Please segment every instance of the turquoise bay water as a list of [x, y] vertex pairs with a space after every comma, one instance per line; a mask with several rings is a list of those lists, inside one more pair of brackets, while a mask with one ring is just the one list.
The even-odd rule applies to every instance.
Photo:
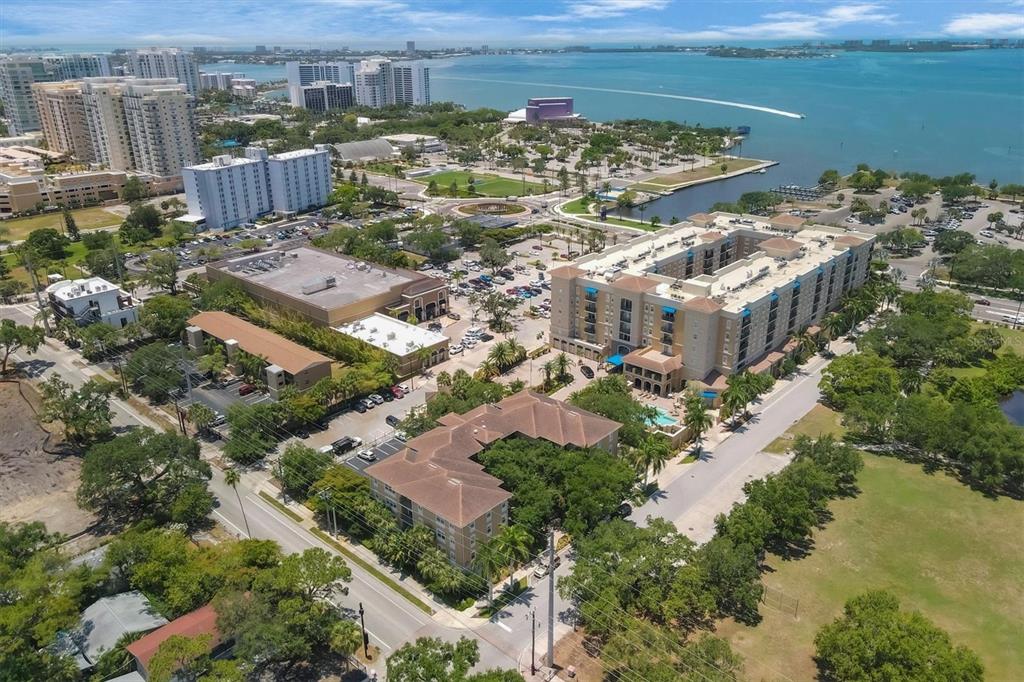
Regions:
[[[580, 112], [595, 121], [640, 117], [713, 125], [750, 125], [753, 132], [740, 151], [745, 155], [781, 161], [768, 173], [695, 187], [666, 199], [656, 208], [665, 218], [705, 209], [716, 201], [735, 199], [741, 192], [789, 183], [812, 184], [825, 167], [849, 171], [860, 161], [894, 170], [917, 170], [937, 175], [967, 171], [977, 174], [979, 181], [1024, 182], [1024, 50], [983, 50], [974, 52], [913, 54], [836, 53], [836, 57], [806, 60], [760, 60], [726, 59], [686, 53], [495, 55], [430, 61], [433, 100], [510, 110], [522, 107], [529, 96], [572, 95]], [[804, 114], [803, 120], [719, 105], [646, 96], [572, 89], [560, 86], [615, 89], [726, 100]], [[205, 71], [240, 71], [259, 81], [284, 79], [284, 65], [228, 64], [202, 64]], [[546, 86], [487, 81], [555, 84]]]
[[[431, 61], [433, 100], [452, 100], [472, 107], [487, 106], [509, 110], [522, 107], [529, 96], [572, 95], [578, 111], [594, 120], [639, 117], [712, 125], [751, 125], [752, 134], [741, 150], [746, 155], [782, 161], [780, 166], [762, 178], [761, 183], [813, 182], [824, 167], [851, 170], [859, 161], [896, 170], [917, 170], [939, 175], [965, 171], [975, 173], [983, 183], [995, 177], [1002, 182], [1024, 182], [1024, 50], [989, 50], [959, 53], [901, 54], [839, 53], [833, 58], [802, 60], [752, 60], [715, 58], [699, 54], [669, 53], [484, 56]], [[567, 88], [483, 82], [489, 79], [640, 91], [728, 100], [804, 114], [804, 120], [710, 104]]]

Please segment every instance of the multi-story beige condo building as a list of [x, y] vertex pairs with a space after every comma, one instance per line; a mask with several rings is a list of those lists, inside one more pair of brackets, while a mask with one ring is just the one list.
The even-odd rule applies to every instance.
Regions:
[[[124, 88], [129, 79], [124, 77], [84, 78], [81, 88], [88, 129], [96, 162], [111, 169], [126, 170], [134, 168], [131, 144], [122, 98]], [[158, 79], [145, 82], [172, 84], [176, 82], [172, 79]]]
[[450, 413], [439, 419], [441, 425], [408, 441], [405, 448], [364, 470], [371, 483], [371, 493], [396, 516], [402, 526], [424, 525], [434, 531], [436, 543], [452, 563], [466, 568], [473, 566], [477, 548], [508, 524], [508, 501], [512, 494], [501, 487], [502, 481], [484, 471], [476, 456], [492, 443], [516, 435], [552, 442], [564, 448], [599, 448], [613, 453], [617, 451], [620, 423], [541, 394], [525, 390], [492, 404], [479, 406], [462, 415]]
[[124, 88], [122, 98], [129, 136], [132, 148], [135, 169], [155, 176], [166, 177], [181, 175], [182, 168], [198, 163], [201, 157], [198, 139], [198, 130], [194, 116], [195, 99], [182, 84], [158, 84], [136, 81], [128, 81]]
[[715, 377], [751, 368], [756, 371], [768, 369], [783, 359], [782, 349], [793, 334], [818, 323], [827, 312], [837, 308], [844, 294], [861, 286], [866, 280], [875, 236], [834, 227], [803, 224], [803, 220], [788, 215], [773, 219], [719, 213], [693, 215], [690, 220], [583, 257], [551, 272], [551, 345], [560, 350], [621, 365], [628, 381], [636, 388], [661, 395], [681, 390], [690, 379], [711, 383]]
[[140, 78], [174, 78], [178, 82], [184, 85], [188, 93], [194, 96], [200, 93], [200, 80], [198, 67], [191, 53], [182, 50], [178, 48], [150, 48], [132, 51], [128, 53], [126, 66], [127, 72]]
[[71, 155], [81, 162], [93, 162], [95, 158], [87, 121], [81, 81], [35, 82], [31, 88], [42, 131], [49, 150]]

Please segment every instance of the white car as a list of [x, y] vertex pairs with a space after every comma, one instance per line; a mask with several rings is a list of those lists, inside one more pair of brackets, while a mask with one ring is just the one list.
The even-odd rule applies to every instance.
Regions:
[[990, 238], [995, 236], [994, 233], [988, 230], [984, 230], [980, 231], [980, 235], [987, 237], [991, 237]]
[[449, 354], [452, 355], [462, 353], [464, 349], [462, 343], [456, 343], [449, 346]]
[[477, 341], [472, 338], [467, 337], [462, 340], [461, 344], [463, 348], [468, 349], [473, 349], [476, 345]]

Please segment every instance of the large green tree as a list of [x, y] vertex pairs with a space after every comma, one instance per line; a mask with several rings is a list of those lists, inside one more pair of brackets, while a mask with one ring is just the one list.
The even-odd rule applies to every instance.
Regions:
[[183, 381], [180, 353], [160, 340], [143, 346], [132, 352], [124, 366], [126, 377], [136, 388], [140, 394], [155, 402], [164, 402], [171, 392], [179, 387]]
[[976, 654], [964, 646], [955, 646], [947, 634], [918, 612], [902, 611], [897, 597], [884, 591], [872, 591], [853, 598], [846, 603], [843, 616], [822, 628], [815, 637], [816, 657], [821, 678], [826, 681], [885, 682], [969, 682], [984, 680], [984, 668]]
[[2, 356], [0, 360], [0, 374], [7, 374], [7, 364], [11, 354], [23, 349], [28, 354], [34, 353], [44, 341], [44, 333], [41, 328], [15, 324], [14, 320], [7, 318], [0, 320], [0, 352]]
[[387, 660], [387, 679], [391, 682], [515, 682], [524, 679], [518, 673], [511, 671], [491, 670], [474, 674], [469, 673], [470, 669], [480, 661], [477, 640], [462, 637], [455, 643], [447, 642], [439, 638], [420, 637], [413, 643], [407, 643], [391, 655]]
[[181, 335], [189, 318], [194, 312], [188, 299], [176, 296], [166, 295], [157, 295], [147, 300], [142, 308], [140, 315], [140, 322], [144, 328], [157, 337], [176, 341]]
[[62, 423], [68, 440], [77, 445], [83, 445], [110, 434], [113, 413], [110, 407], [110, 395], [114, 389], [114, 385], [101, 379], [92, 378], [83, 383], [78, 389], [62, 379], [61, 374], [54, 374], [39, 386], [43, 399], [42, 421], [49, 423], [54, 422]]
[[107, 442], [94, 445], [88, 451], [83, 462], [78, 498], [81, 505], [116, 520], [133, 520], [145, 517], [194, 525], [203, 519], [213, 509], [213, 498], [206, 489], [206, 483], [211, 477], [210, 465], [200, 458], [198, 444], [192, 439], [169, 432], [158, 433], [148, 428], [139, 428]]

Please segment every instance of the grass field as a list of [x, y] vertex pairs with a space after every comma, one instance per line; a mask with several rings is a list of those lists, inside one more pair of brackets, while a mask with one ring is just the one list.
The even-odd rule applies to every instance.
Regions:
[[[461, 197], [479, 196], [492, 197], [500, 197], [524, 195], [523, 181], [485, 174], [473, 173], [465, 171], [444, 171], [433, 175], [413, 179], [417, 182], [427, 185], [432, 181], [436, 182], [441, 196], [447, 196], [447, 191], [452, 182], [456, 183]], [[539, 194], [543, 192], [542, 185], [527, 181], [525, 194]], [[475, 182], [476, 195], [470, 195], [467, 189], [470, 176]]]
[[1024, 329], [1020, 329], [1012, 330], [1006, 327], [997, 327], [998, 332], [1004, 337], [1004, 344], [999, 352], [1004, 352], [1008, 350], [1012, 350], [1019, 355], [1024, 355]]
[[[663, 191], [668, 189], [681, 187], [693, 182], [710, 178], [756, 166], [764, 162], [760, 160], [752, 159], [738, 158], [715, 161], [712, 165], [675, 173], [659, 175], [632, 186], [633, 189]], [[721, 168], [722, 163], [726, 164], [727, 168], [724, 174]]]
[[[60, 272], [70, 278], [77, 278], [85, 275], [76, 265], [84, 260], [87, 250], [81, 242], [71, 243], [67, 248], [69, 255], [65, 260], [67, 265], [66, 273], [58, 262], [50, 266], [49, 273]], [[30, 278], [19, 257], [12, 253], [2, 255], [11, 271], [11, 278], [30, 283]], [[42, 275], [37, 264], [37, 274]]]
[[798, 435], [806, 435], [816, 438], [826, 434], [841, 437], [844, 432], [841, 422], [840, 414], [821, 404], [816, 404], [803, 418], [794, 424], [781, 436], [773, 441], [764, 449], [767, 453], [784, 454]]
[[859, 478], [860, 496], [838, 500], [829, 505], [835, 519], [815, 535], [815, 547], [807, 558], [788, 562], [769, 556], [770, 569], [763, 578], [771, 594], [799, 600], [795, 618], [792, 611], [762, 607], [763, 622], [752, 628], [728, 621], [721, 624], [718, 634], [727, 638], [745, 659], [748, 679], [814, 679], [813, 638], [820, 627], [838, 616], [846, 599], [870, 589], [884, 588], [899, 596], [904, 608], [918, 610], [948, 632], [955, 643], [969, 646], [982, 658], [988, 680], [1024, 680], [1024, 589], [1024, 548], [1018, 540], [1024, 524], [1024, 503], [1006, 498], [988, 499], [942, 473], [928, 474], [918, 465], [866, 453], [865, 468]]
[[[62, 213], [58, 211], [45, 214], [20, 218], [15, 218], [0, 222], [0, 229], [6, 228], [8, 231], [4, 238], [13, 241], [19, 241], [25, 239], [31, 231], [42, 228], [51, 228], [61, 231], [63, 227]], [[79, 209], [73, 209], [72, 214], [78, 228], [84, 230], [119, 225], [123, 221], [123, 217], [99, 207], [90, 207]]]

